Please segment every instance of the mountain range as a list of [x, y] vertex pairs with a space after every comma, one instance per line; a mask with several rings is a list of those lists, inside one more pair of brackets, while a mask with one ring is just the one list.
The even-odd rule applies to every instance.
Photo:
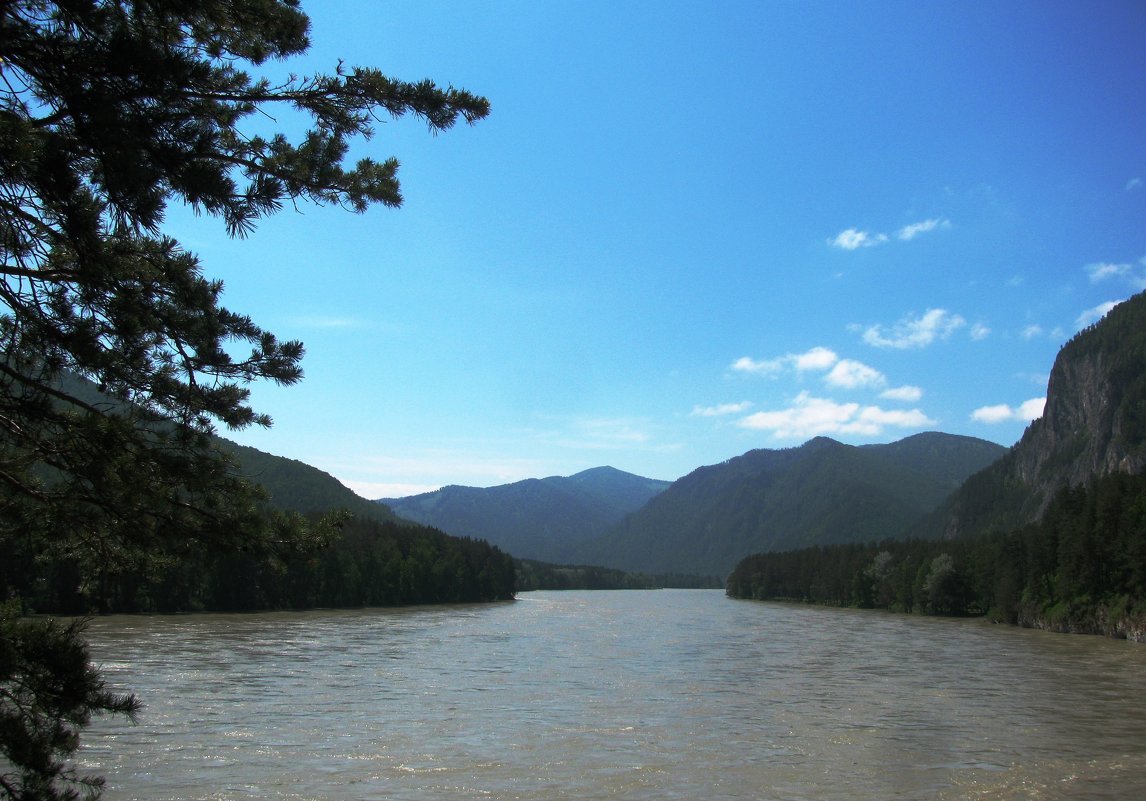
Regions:
[[727, 574], [739, 559], [753, 553], [910, 537], [933, 539], [969, 536], [1037, 521], [1059, 489], [1114, 472], [1137, 474], [1146, 469], [1146, 293], [1115, 306], [1101, 322], [1077, 334], [1061, 351], [1051, 371], [1045, 410], [1012, 449], [974, 438], [928, 431], [885, 445], [850, 446], [821, 436], [793, 449], [751, 451], [720, 464], [702, 467], [672, 483], [637, 476], [605, 466], [569, 476], [527, 480], [490, 488], [447, 486], [435, 492], [374, 503], [404, 518], [462, 536], [483, 539], [515, 556], [549, 562], [587, 564], [650, 573]]
[[700, 468], [680, 479], [604, 537], [598, 537], [581, 550], [580, 558], [613, 567], [654, 573], [679, 572], [726, 575], [740, 559], [751, 553], [901, 537], [907, 527], [936, 507], [970, 475], [1004, 455], [1004, 447], [976, 438], [929, 432], [884, 445], [851, 446], [820, 436], [796, 448], [780, 450], [757, 449], [720, 464]]
[[448, 486], [435, 492], [383, 501], [398, 515], [456, 535], [482, 538], [518, 557], [558, 563], [590, 564], [652, 574], [680, 573], [724, 576], [741, 558], [752, 552], [900, 536], [906, 527], [935, 507], [969, 475], [1002, 456], [1006, 449], [983, 440], [932, 432], [884, 445], [850, 446], [821, 436], [795, 449], [752, 451], [718, 465], [703, 467], [670, 484], [603, 467], [570, 476], [528, 480], [490, 488]]
[[606, 534], [628, 514], [637, 510], [669, 486], [670, 482], [641, 477], [606, 466], [586, 470], [571, 476], [530, 479], [488, 488], [448, 486], [433, 492], [379, 501], [401, 517], [438, 528], [454, 535], [483, 539], [519, 558], [562, 564], [574, 561], [587, 541]]

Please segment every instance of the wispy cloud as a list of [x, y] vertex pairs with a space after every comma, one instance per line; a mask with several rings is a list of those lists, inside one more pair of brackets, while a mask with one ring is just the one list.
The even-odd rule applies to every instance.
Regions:
[[[875, 233], [855, 228], [847, 228], [828, 240], [830, 245], [839, 249], [850, 251], [884, 244], [892, 240], [886, 233]], [[906, 242], [911, 241], [920, 235], [937, 229], [950, 227], [950, 222], [944, 218], [932, 218], [909, 224], [900, 228], [895, 235], [896, 240]]]
[[812, 397], [808, 392], [801, 392], [788, 408], [758, 412], [740, 420], [738, 424], [746, 429], [771, 432], [774, 438], [781, 439], [803, 438], [826, 434], [854, 434], [866, 436], [879, 436], [887, 427], [914, 428], [930, 425], [935, 422], [918, 409], [906, 410], [886, 410], [876, 406], [864, 406], [855, 402], [841, 403], [828, 399]]
[[987, 338], [991, 334], [991, 329], [986, 325], [982, 323], [976, 323], [971, 328], [969, 332], [972, 340], [979, 341]]
[[940, 218], [933, 218], [904, 226], [897, 232], [897, 238], [902, 241], [910, 241], [920, 235], [937, 229], [950, 227], [950, 221]]
[[1102, 262], [1086, 265], [1085, 269], [1088, 274], [1091, 283], [1097, 283], [1112, 279], [1121, 279], [1137, 290], [1146, 289], [1146, 258], [1139, 259], [1139, 264]]
[[698, 405], [693, 408], [690, 416], [709, 417], [715, 417], [741, 413], [750, 408], [753, 404], [749, 401], [744, 401], [737, 403], [730, 403], [704, 407]]
[[1025, 326], [1020, 333], [1021, 338], [1025, 340], [1031, 340], [1043, 334], [1043, 328], [1037, 324], [1030, 324]]
[[850, 251], [861, 248], [874, 246], [888, 242], [888, 237], [884, 234], [874, 234], [853, 228], [849, 228], [841, 232], [835, 237], [829, 241], [831, 245], [837, 248]]
[[1143, 183], [1142, 178], [1136, 177], [1129, 180], [1126, 185], [1125, 188], [1126, 191], [1132, 191], [1138, 189], [1142, 187]]
[[1117, 264], [1101, 262], [1087, 265], [1085, 269], [1089, 276], [1091, 283], [1097, 283], [1112, 277], [1125, 276], [1131, 269], [1131, 265], [1126, 263]]
[[923, 390], [917, 386], [905, 385], [900, 387], [888, 389], [881, 393], [880, 397], [886, 399], [907, 402], [917, 402], [923, 398]]
[[996, 424], [1010, 422], [1030, 422], [1042, 416], [1046, 400], [1044, 396], [1027, 400], [1016, 407], [1012, 407], [1007, 404], [999, 404], [980, 407], [972, 412], [971, 417], [974, 421], [991, 424]]
[[1076, 320], [1076, 327], [1083, 328], [1102, 319], [1107, 313], [1122, 301], [1108, 301], [1082, 312]]
[[652, 437], [645, 429], [642, 421], [626, 418], [590, 418], [576, 420], [573, 425], [575, 436], [573, 440], [567, 440], [566, 445], [589, 449], [606, 449], [646, 444]]
[[861, 326], [852, 326], [853, 329], [862, 331], [862, 340], [873, 347], [900, 349], [924, 348], [939, 339], [946, 339], [956, 330], [965, 326], [967, 321], [961, 316], [942, 309], [930, 309], [917, 318], [907, 316], [889, 328], [876, 324], [865, 328]]

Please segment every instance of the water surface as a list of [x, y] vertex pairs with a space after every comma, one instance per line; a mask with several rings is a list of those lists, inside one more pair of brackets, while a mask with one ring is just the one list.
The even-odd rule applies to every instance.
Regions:
[[1028, 631], [983, 623], [732, 600], [719, 591], [656, 591], [527, 593], [514, 603], [438, 608], [96, 619], [89, 628], [94, 653], [114, 687], [135, 691], [145, 703], [138, 725], [101, 720], [86, 739], [81, 766], [108, 776], [106, 799], [631, 799], [745, 799], [871, 801], [882, 799], [1146, 799], [1146, 646], [1098, 638]]

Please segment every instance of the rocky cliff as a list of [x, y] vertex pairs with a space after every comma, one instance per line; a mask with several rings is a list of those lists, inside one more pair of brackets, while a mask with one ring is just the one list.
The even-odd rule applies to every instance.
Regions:
[[925, 526], [924, 534], [941, 532], [947, 538], [980, 534], [992, 528], [1003, 529], [1038, 520], [1059, 488], [1083, 484], [1094, 478], [1116, 472], [1136, 474], [1146, 471], [1146, 292], [1115, 306], [1104, 319], [1079, 333], [1062, 348], [1051, 371], [1044, 414], [1030, 425], [1021, 439], [1002, 460], [972, 477]]

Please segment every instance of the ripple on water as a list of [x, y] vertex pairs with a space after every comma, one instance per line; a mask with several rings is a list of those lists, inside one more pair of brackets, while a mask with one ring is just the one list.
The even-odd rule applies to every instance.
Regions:
[[754, 799], [813, 800], [1146, 798], [1146, 648], [1103, 640], [885, 614], [732, 601], [716, 591], [664, 591], [613, 593], [533, 593], [512, 604], [429, 609], [98, 619], [89, 628], [94, 653], [113, 688], [134, 690], [146, 704], [138, 726], [100, 720], [81, 751], [82, 768], [108, 775], [107, 800], [142, 798], [400, 799]]

